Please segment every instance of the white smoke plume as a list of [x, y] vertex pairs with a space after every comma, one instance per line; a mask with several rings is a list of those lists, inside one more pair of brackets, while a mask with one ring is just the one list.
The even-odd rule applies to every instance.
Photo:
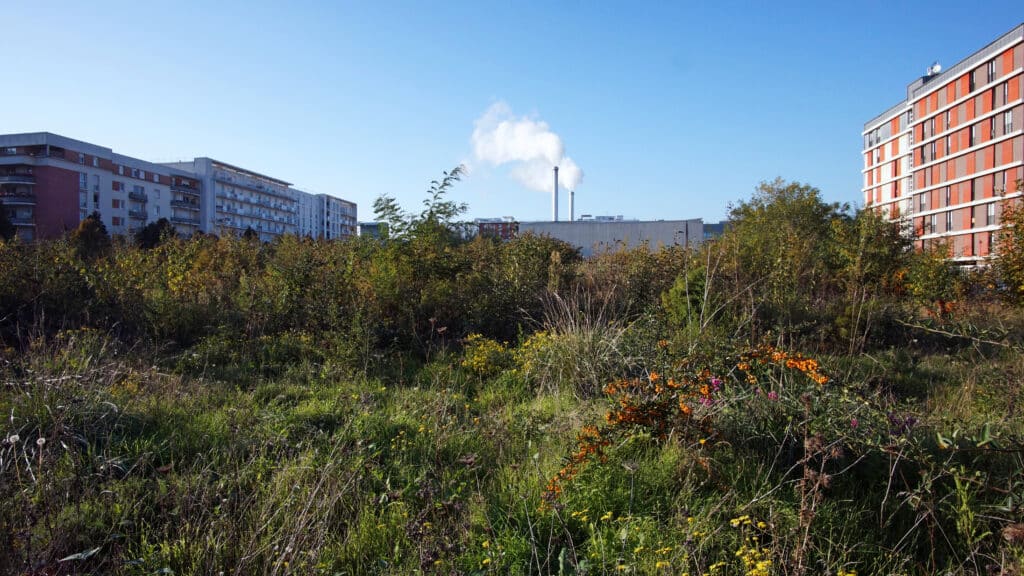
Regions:
[[492, 105], [475, 122], [472, 140], [475, 158], [495, 166], [510, 165], [510, 175], [526, 187], [543, 192], [551, 191], [553, 179], [552, 167], [558, 165], [560, 187], [574, 191], [582, 180], [583, 172], [571, 158], [565, 155], [562, 140], [559, 135], [552, 131], [546, 122], [528, 117], [516, 117], [507, 103], [499, 101]]

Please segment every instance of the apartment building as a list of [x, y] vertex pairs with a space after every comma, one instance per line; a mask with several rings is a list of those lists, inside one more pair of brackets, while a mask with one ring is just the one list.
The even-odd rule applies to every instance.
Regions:
[[0, 200], [23, 240], [56, 237], [77, 227], [79, 222], [94, 212], [98, 212], [110, 233], [127, 235], [132, 234], [147, 223], [171, 214], [172, 189], [177, 185], [196, 189], [198, 182], [191, 174], [165, 166], [114, 153], [112, 149], [48, 133], [0, 135]]
[[518, 234], [519, 228], [519, 224], [512, 216], [507, 216], [500, 218], [477, 218], [474, 222], [477, 228], [477, 234], [484, 237], [494, 237], [504, 241], [510, 240]]
[[300, 197], [299, 210], [299, 234], [304, 236], [329, 239], [353, 236], [357, 235], [357, 209], [354, 203], [325, 194], [316, 194], [306, 193]]
[[967, 264], [980, 263], [991, 255], [996, 234], [1000, 228], [1000, 215], [1004, 201], [1020, 196], [1016, 184], [1024, 178], [1024, 24], [1019, 25], [945, 71], [936, 64], [908, 85], [905, 99], [866, 123], [863, 132], [863, 191], [865, 206], [873, 207], [888, 218], [905, 223], [919, 249], [938, 241], [949, 243], [953, 259]]
[[195, 218], [202, 230], [220, 234], [240, 234], [250, 229], [258, 233], [260, 239], [266, 241], [283, 234], [298, 234], [299, 197], [304, 193], [293, 188], [288, 182], [207, 157], [201, 157], [189, 162], [172, 163], [167, 165], [196, 175], [211, 202], [203, 204], [197, 212], [186, 214], [184, 208], [175, 218]]
[[167, 218], [179, 233], [186, 236], [199, 232], [219, 234], [231, 233], [240, 234], [251, 227], [265, 241], [280, 235], [300, 233], [299, 207], [305, 204], [318, 207], [316, 224], [300, 231], [313, 237], [338, 238], [355, 235], [356, 204], [325, 194], [311, 194], [295, 189], [287, 182], [206, 157], [178, 163], [153, 163], [115, 153], [109, 148], [45, 132], [37, 133], [0, 135], [0, 202], [23, 240], [57, 237], [74, 228], [91, 213], [97, 212], [111, 234], [131, 235], [148, 223]]

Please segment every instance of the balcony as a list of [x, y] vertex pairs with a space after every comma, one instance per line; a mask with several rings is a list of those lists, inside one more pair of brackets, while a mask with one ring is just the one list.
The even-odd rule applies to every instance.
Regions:
[[30, 216], [10, 216], [9, 221], [16, 226], [35, 226], [34, 218]]
[[138, 220], [147, 220], [148, 216], [147, 211], [143, 210], [129, 210], [128, 213], [130, 218]]
[[12, 194], [8, 193], [6, 194], [0, 194], [0, 202], [7, 206], [26, 205], [36, 205], [36, 198], [35, 194], [28, 194], [24, 193], [20, 194]]
[[17, 184], [34, 185], [36, 181], [34, 176], [30, 174], [9, 174], [5, 175], [0, 175], [0, 184]]
[[[30, 148], [27, 152], [27, 156], [38, 158], [54, 158], [65, 159], [65, 150], [58, 148], [52, 148], [48, 150], [43, 148]], [[17, 155], [25, 155], [25, 152], [23, 152]]]
[[198, 196], [200, 195], [200, 191], [198, 189], [184, 185], [178, 184], [171, 184], [170, 186], [171, 190], [193, 195]]
[[188, 210], [199, 211], [201, 207], [197, 204], [189, 201], [181, 200], [171, 200], [170, 203], [171, 207], [183, 208]]
[[132, 200], [144, 203], [148, 202], [148, 196], [143, 192], [135, 192], [133, 191], [128, 193], [128, 198]]
[[189, 225], [198, 226], [200, 222], [198, 218], [179, 216], [175, 215], [168, 218], [172, 223]]

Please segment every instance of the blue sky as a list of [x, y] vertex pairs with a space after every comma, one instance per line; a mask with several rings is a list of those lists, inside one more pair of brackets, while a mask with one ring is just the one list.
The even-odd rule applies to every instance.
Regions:
[[[470, 204], [469, 217], [514, 216], [523, 221], [550, 218], [550, 195], [524, 186], [524, 167], [536, 168], [553, 154], [569, 156], [583, 171], [575, 212], [643, 219], [703, 218], [709, 223], [725, 217], [729, 203], [748, 198], [758, 182], [779, 177], [818, 186], [827, 200], [859, 204], [862, 123], [900, 100], [907, 84], [935, 60], [947, 68], [1024, 20], [1020, 0], [970, 5], [957, 1], [756, 3], [724, 2], [373, 2], [51, 2], [6, 2], [3, 9], [5, 89], [0, 94], [0, 133], [48, 131], [114, 148], [116, 152], [158, 162], [209, 156], [357, 202], [361, 220], [371, 219], [373, 198], [393, 194], [407, 210], [418, 210], [431, 180], [462, 162], [471, 168], [450, 198]], [[528, 129], [515, 150], [530, 148], [533, 135], [557, 152], [481, 154], [473, 133], [492, 136], [499, 121]], [[562, 194], [562, 219], [568, 216], [567, 197]]]

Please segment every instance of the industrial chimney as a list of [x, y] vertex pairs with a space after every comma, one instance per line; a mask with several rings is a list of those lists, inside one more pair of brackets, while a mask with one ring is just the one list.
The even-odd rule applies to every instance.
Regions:
[[570, 218], [569, 222], [575, 222], [574, 211], [574, 190], [570, 190], [569, 208], [570, 212]]
[[554, 184], [552, 202], [552, 218], [553, 222], [558, 222], [558, 173], [559, 169], [558, 166], [554, 166]]

